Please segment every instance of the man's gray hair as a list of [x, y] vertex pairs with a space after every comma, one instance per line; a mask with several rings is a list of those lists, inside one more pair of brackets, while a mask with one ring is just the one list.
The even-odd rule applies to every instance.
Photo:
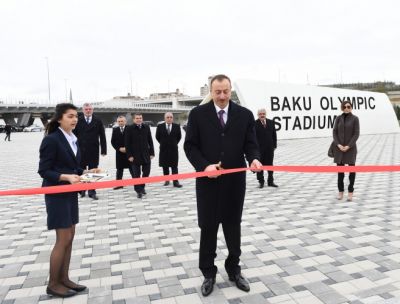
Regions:
[[88, 102], [87, 102], [83, 104], [82, 108], [85, 107], [90, 107], [94, 108], [92, 104]]
[[260, 108], [260, 110], [259, 108], [257, 112], [258, 114], [262, 112], [266, 113], [267, 112], [265, 108]]

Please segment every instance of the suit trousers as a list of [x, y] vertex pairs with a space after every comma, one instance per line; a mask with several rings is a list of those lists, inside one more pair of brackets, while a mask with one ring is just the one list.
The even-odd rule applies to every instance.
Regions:
[[[163, 167], [163, 174], [165, 175], [169, 175], [169, 169], [170, 167], [163, 166], [162, 169]], [[173, 166], [175, 167], [171, 167], [171, 174], [178, 174], [178, 170], [177, 166]], [[172, 181], [175, 183], [178, 181], [176, 180]]]
[[[124, 168], [117, 168], [116, 174], [116, 178], [117, 180], [121, 180], [123, 176]], [[129, 168], [128, 166], [128, 169], [132, 177], [133, 177], [133, 173], [131, 165]]]
[[[337, 180], [338, 188], [339, 192], [344, 192], [344, 176], [345, 176], [344, 172], [339, 172], [338, 175], [338, 182]], [[349, 181], [348, 192], [350, 193], [354, 192], [354, 186], [356, 173], [354, 172], [350, 172], [349, 175]], [[337, 164], [337, 166], [344, 166], [344, 164]], [[349, 166], [355, 166], [355, 164], [349, 164]]]
[[[264, 184], [265, 181], [264, 176], [264, 171], [255, 172], [257, 173], [257, 179], [259, 182], [260, 183]], [[274, 180], [273, 175], [273, 171], [268, 171], [268, 178], [267, 182], [268, 184], [272, 184]]]
[[[217, 236], [219, 225], [215, 227], [202, 227], [201, 230], [200, 242], [199, 261], [199, 267], [205, 278], [216, 278], [217, 267], [213, 264], [216, 256]], [[223, 230], [225, 239], [229, 254], [225, 261], [225, 268], [228, 275], [232, 276], [241, 272], [239, 264], [241, 252], [240, 246], [241, 240], [241, 228], [240, 223], [230, 224], [222, 223]]]
[[[139, 165], [135, 164], [131, 164], [132, 172], [132, 174], [131, 172], [133, 178], [148, 177], [150, 173], [151, 163], [146, 163], [148, 164], [141, 164]], [[134, 188], [137, 193], [143, 193], [145, 190], [145, 184], [141, 184], [139, 185], [135, 185]]]

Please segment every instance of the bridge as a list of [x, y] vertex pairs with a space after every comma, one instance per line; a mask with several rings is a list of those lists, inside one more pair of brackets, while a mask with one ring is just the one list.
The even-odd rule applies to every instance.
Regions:
[[[174, 113], [176, 122], [181, 123], [187, 119], [188, 112], [202, 101], [203, 97], [188, 97], [184, 98], [178, 98], [154, 100], [131, 100], [127, 98], [116, 98], [102, 102], [93, 102], [94, 110], [95, 115], [101, 119], [105, 125], [113, 124], [119, 115], [126, 115], [130, 123], [130, 115], [134, 113], [142, 113], [144, 121], [151, 121], [155, 123], [164, 119], [164, 112], [170, 112]], [[37, 117], [45, 125], [54, 113], [56, 104], [44, 103], [25, 103], [20, 101], [16, 102], [0, 103], [0, 116], [7, 124], [19, 126], [24, 126], [31, 125]], [[81, 110], [81, 105], [76, 106]]]

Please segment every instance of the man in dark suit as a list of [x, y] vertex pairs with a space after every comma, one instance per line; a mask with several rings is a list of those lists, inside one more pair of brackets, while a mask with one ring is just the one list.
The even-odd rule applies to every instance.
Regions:
[[[266, 118], [266, 109], [258, 109], [258, 118], [256, 121], [256, 127], [255, 125], [257, 139], [260, 149], [261, 161], [263, 165], [273, 165], [274, 151], [277, 146], [277, 136], [274, 121]], [[273, 187], [279, 187], [274, 182], [273, 171], [268, 170], [268, 178], [267, 182], [268, 186]], [[262, 171], [257, 172], [257, 179], [259, 182], [259, 188], [263, 188], [265, 183], [263, 170]]]
[[[170, 112], [166, 112], [164, 116], [165, 122], [157, 126], [156, 133], [155, 137], [160, 144], [159, 162], [159, 166], [163, 168], [163, 175], [169, 175], [169, 168], [171, 167], [172, 174], [178, 174], [178, 144], [181, 139], [181, 134], [180, 125], [173, 123], [173, 114]], [[178, 180], [173, 180], [173, 186], [180, 188], [182, 187]], [[170, 181], [165, 181], [164, 186], [168, 186]]]
[[[150, 127], [144, 124], [142, 114], [136, 113], [133, 118], [133, 124], [126, 129], [125, 142], [126, 153], [132, 168], [133, 174], [132, 178], [149, 177], [151, 166], [151, 160], [154, 156], [154, 149]], [[144, 184], [134, 186], [138, 198], [142, 198], [146, 193]]]
[[10, 137], [12, 130], [12, 129], [11, 125], [7, 124], [6, 124], [4, 128], [6, 135], [5, 139], [4, 140], [6, 141], [8, 137], [8, 141], [11, 141]]
[[[133, 177], [133, 173], [132, 168], [128, 161], [127, 154], [126, 156], [125, 139], [124, 139], [126, 124], [126, 120], [125, 116], [120, 115], [117, 119], [118, 127], [113, 128], [111, 140], [111, 144], [116, 151], [116, 180], [122, 180], [124, 168], [128, 168]], [[121, 189], [124, 187], [119, 186], [114, 188], [114, 190]]]
[[217, 75], [212, 78], [210, 86], [212, 101], [191, 110], [189, 117], [184, 147], [185, 152], [189, 160], [197, 171], [210, 172], [210, 176], [196, 179], [196, 190], [198, 217], [198, 223], [201, 230], [199, 260], [199, 266], [205, 278], [201, 287], [202, 295], [207, 296], [212, 292], [217, 271], [214, 261], [216, 256], [217, 234], [220, 222], [222, 226], [229, 254], [225, 262], [225, 268], [231, 281], [235, 282], [237, 287], [246, 292], [250, 290], [249, 284], [242, 276], [239, 264], [241, 236], [241, 222], [246, 185], [246, 173], [242, 172], [220, 176], [216, 170], [242, 167], [246, 167], [245, 157], [253, 170], [259, 170], [262, 166], [259, 160], [259, 155], [254, 126], [254, 117], [249, 110], [236, 104], [230, 100], [231, 94], [231, 81], [226, 75]]
[[[93, 115], [93, 107], [89, 102], [82, 105], [83, 115], [79, 117], [78, 122], [74, 131], [75, 135], [77, 136], [81, 154], [81, 168], [88, 169], [97, 168], [99, 164], [99, 143], [101, 150], [100, 152], [103, 157], [107, 154], [107, 146], [104, 126], [100, 119]], [[97, 201], [98, 198], [95, 190], [88, 190], [88, 196]], [[85, 191], [81, 191], [81, 197], [85, 197]]]

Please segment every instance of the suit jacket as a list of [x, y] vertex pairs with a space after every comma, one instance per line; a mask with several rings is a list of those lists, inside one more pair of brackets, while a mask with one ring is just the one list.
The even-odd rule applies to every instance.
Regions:
[[[38, 173], [43, 179], [42, 187], [69, 184], [68, 182], [59, 180], [61, 174], [73, 174], [82, 175], [83, 170], [80, 166], [80, 153], [79, 146], [76, 157], [67, 140], [61, 130], [57, 129], [43, 138], [39, 151], [40, 157]], [[77, 196], [77, 192], [66, 192], [68, 193], [50, 194], [46, 194], [45, 199], [46, 203], [69, 202], [73, 202], [78, 200]]]
[[[249, 163], [260, 157], [255, 133], [253, 115], [249, 110], [230, 101], [229, 103], [228, 118], [224, 129], [220, 124], [213, 101], [190, 110], [184, 147], [187, 157], [197, 171], [203, 171], [209, 165], [221, 162], [223, 169], [246, 167], [245, 155]], [[239, 224], [241, 220], [246, 184], [246, 172], [241, 172], [220, 176], [216, 179], [205, 177], [196, 179], [196, 191], [199, 227], [213, 227], [220, 222]]]
[[116, 168], [119, 169], [128, 168], [129, 166], [128, 157], [127, 159], [127, 154], [125, 153], [120, 152], [119, 150], [121, 147], [125, 147], [125, 141], [124, 137], [126, 133], [126, 130], [127, 126], [125, 126], [124, 131], [125, 132], [121, 133], [120, 127], [115, 127], [112, 132], [111, 143], [113, 147], [116, 151]]
[[181, 132], [180, 125], [172, 122], [170, 135], [167, 131], [166, 123], [162, 123], [157, 126], [156, 133], [155, 137], [160, 144], [159, 163], [160, 167], [178, 167], [178, 144], [181, 139]]
[[139, 165], [148, 164], [151, 162], [150, 156], [154, 156], [154, 149], [152, 137], [150, 127], [142, 123], [141, 128], [134, 124], [126, 127], [125, 142], [125, 146], [127, 150], [127, 158], [134, 156], [133, 164]]
[[259, 146], [261, 158], [260, 160], [263, 165], [273, 165], [274, 151], [277, 146], [277, 136], [274, 121], [266, 118], [266, 124], [265, 128], [260, 119], [257, 119], [255, 125], [256, 134], [257, 140]]
[[81, 151], [81, 165], [84, 169], [87, 165], [91, 168], [98, 167], [99, 163], [99, 144], [100, 142], [101, 149], [100, 154], [107, 154], [107, 146], [104, 126], [100, 119], [93, 115], [90, 124], [87, 123], [83, 114], [79, 119], [74, 132], [78, 139], [78, 143]]
[[[345, 114], [338, 116], [335, 120], [333, 131], [333, 137], [335, 145], [333, 152], [334, 158], [334, 162], [338, 164], [355, 164], [356, 160], [357, 152], [357, 147], [356, 142], [359, 136], [360, 129], [358, 117], [350, 113], [345, 116]], [[339, 144], [344, 146], [348, 146], [351, 148], [346, 152], [341, 152], [337, 146]]]

